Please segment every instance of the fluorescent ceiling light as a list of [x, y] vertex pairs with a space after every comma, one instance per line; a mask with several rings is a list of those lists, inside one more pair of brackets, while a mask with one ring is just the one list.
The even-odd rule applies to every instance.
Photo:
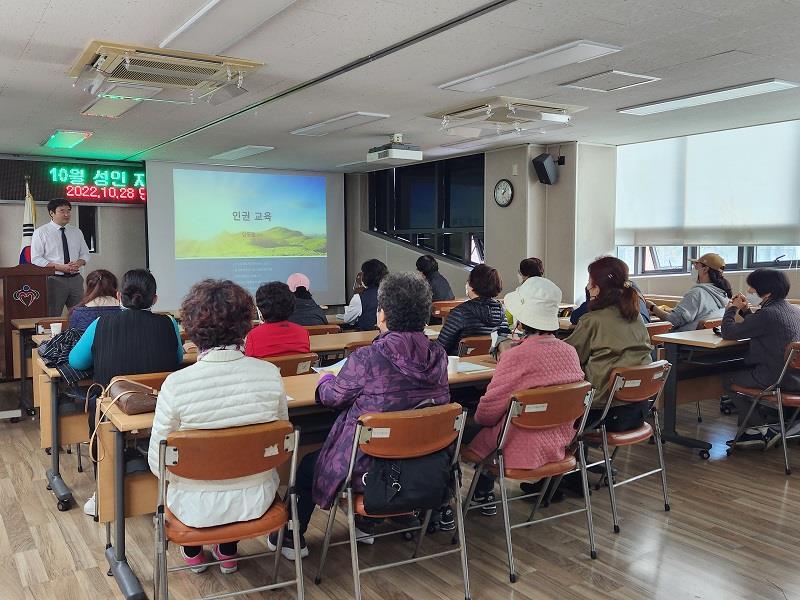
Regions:
[[579, 63], [621, 51], [621, 47], [584, 40], [581, 40], [566, 44], [501, 65], [440, 85], [439, 88], [465, 92], [473, 92], [489, 90], [497, 86], [572, 64]]
[[338, 116], [328, 120], [291, 131], [290, 133], [294, 135], [317, 136], [323, 136], [333, 132], [344, 130], [375, 121], [389, 118], [391, 115], [376, 113], [362, 112], [358, 111]]
[[216, 55], [231, 47], [257, 29], [267, 21], [291, 5], [296, 0], [211, 0], [177, 29], [170, 34], [160, 43], [159, 47]]
[[650, 76], [637, 74], [614, 70], [611, 70], [574, 80], [566, 83], [560, 84], [560, 87], [566, 87], [575, 89], [599, 92], [608, 92], [621, 90], [646, 84], [660, 81], [659, 77]]
[[93, 135], [93, 132], [89, 131], [56, 130], [40, 145], [55, 149], [69, 149], [74, 147], [81, 143]]
[[799, 87], [797, 83], [774, 79], [770, 79], [761, 81], [723, 88], [711, 91], [618, 109], [616, 112], [642, 116], [719, 102], [751, 96], [767, 93], [781, 91]]
[[164, 90], [158, 87], [129, 85], [123, 84], [113, 84], [81, 110], [81, 115], [111, 118], [117, 118], [143, 101], [151, 98]]
[[235, 160], [274, 150], [274, 147], [270, 146], [250, 145], [246, 145], [241, 147], [227, 151], [211, 156], [210, 159], [229, 160]]
[[530, 137], [543, 134], [545, 130], [538, 128], [527, 130], [514, 130], [495, 135], [485, 136], [477, 139], [454, 142], [440, 145], [443, 147], [448, 148], [471, 149], [490, 145], [496, 143], [510, 140], [521, 141]]

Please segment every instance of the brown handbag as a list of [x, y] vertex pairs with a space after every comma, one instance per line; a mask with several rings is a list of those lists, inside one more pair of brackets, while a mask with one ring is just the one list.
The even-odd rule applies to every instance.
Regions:
[[153, 412], [155, 411], [158, 390], [134, 381], [123, 379], [117, 379], [107, 387], [104, 395], [112, 400], [112, 404], [116, 404], [122, 412], [129, 415]]

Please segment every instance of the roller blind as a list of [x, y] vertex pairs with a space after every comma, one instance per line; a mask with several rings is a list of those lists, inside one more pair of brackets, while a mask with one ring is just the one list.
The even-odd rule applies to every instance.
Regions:
[[622, 146], [618, 148], [617, 169], [616, 244], [621, 245], [800, 244], [800, 122], [792, 121]]

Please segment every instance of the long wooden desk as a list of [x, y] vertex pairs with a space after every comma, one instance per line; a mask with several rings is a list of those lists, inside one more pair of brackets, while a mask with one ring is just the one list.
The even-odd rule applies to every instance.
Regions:
[[[153, 513], [157, 503], [157, 478], [148, 471], [126, 476], [124, 453], [127, 437], [151, 428], [155, 413], [127, 415], [105, 400], [100, 409], [106, 420], [98, 424], [98, 452], [100, 456], [98, 467], [98, 491], [97, 498], [98, 520], [106, 524], [106, 557], [111, 570], [126, 600], [136, 600], [146, 597], [139, 581], [127, 562], [125, 546], [125, 521], [127, 517]], [[316, 406], [315, 395], [319, 374], [310, 374], [283, 378], [284, 388], [291, 399], [288, 404], [290, 417], [316, 410], [329, 410]], [[488, 368], [486, 370], [448, 375], [449, 386], [460, 386], [488, 382], [494, 373], [495, 360], [487, 355], [461, 358], [461, 362], [477, 364]], [[113, 545], [111, 539], [111, 526], [113, 520], [115, 531]]]
[[[662, 437], [665, 441], [676, 443], [691, 448], [699, 449], [701, 458], [708, 458], [711, 444], [705, 441], [679, 435], [676, 430], [676, 412], [679, 399], [679, 383], [677, 377], [681, 349], [699, 348], [712, 351], [748, 344], [748, 340], [725, 340], [709, 329], [692, 331], [661, 334], [653, 336], [653, 342], [664, 344], [665, 352], [665, 358], [673, 365], [666, 383], [663, 394], [663, 401], [664, 423]], [[686, 380], [687, 384], [694, 380]]]

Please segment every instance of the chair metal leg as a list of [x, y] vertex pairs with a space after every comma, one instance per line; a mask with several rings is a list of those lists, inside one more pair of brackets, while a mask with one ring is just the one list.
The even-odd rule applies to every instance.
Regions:
[[346, 490], [347, 508], [348, 531], [351, 554], [351, 562], [353, 574], [354, 586], [354, 600], [361, 600], [360, 572], [359, 571], [358, 553], [355, 528], [353, 497], [352, 496], [352, 489]]
[[579, 441], [578, 449], [579, 465], [583, 488], [588, 531], [589, 535], [590, 551], [590, 556], [593, 560], [597, 558], [595, 542], [590, 494], [584, 451], [584, 446], [583, 441]]
[[551, 483], [547, 498], [546, 499], [545, 506], [549, 506], [552, 501], [552, 499], [561, 483], [563, 479], [563, 475], [558, 475], [555, 480]]
[[153, 600], [160, 600], [160, 579], [161, 575], [160, 566], [159, 543], [158, 534], [156, 531], [154, 546], [154, 557], [153, 580]]
[[295, 551], [295, 574], [297, 589], [297, 600], [303, 600], [304, 596], [304, 588], [302, 566], [300, 528], [300, 524], [298, 516], [297, 499], [297, 494], [291, 493], [290, 498], [293, 540]]
[[[428, 509], [426, 512], [418, 534], [418, 538], [414, 553], [413, 552], [412, 558], [416, 558], [419, 554], [427, 528], [429, 522], [433, 511]], [[460, 502], [456, 502], [456, 504], [460, 504]]]
[[730, 448], [728, 450], [728, 454], [736, 448], [736, 443], [747, 428], [749, 420], [756, 407], [760, 402], [760, 398], [753, 398], [751, 405], [748, 411], [741, 424], [738, 428]]
[[701, 412], [700, 401], [696, 401], [697, 415], [697, 420], [698, 424], [703, 422]]
[[784, 455], [785, 465], [785, 474], [790, 476], [791, 472], [788, 456], [788, 451], [786, 437], [786, 433], [785, 420], [783, 412], [782, 395], [780, 389], [776, 389], [776, 396], [779, 419], [781, 438]]
[[[456, 512], [457, 530], [459, 533], [459, 545], [464, 585], [465, 600], [470, 600], [471, 596], [469, 580], [469, 574], [467, 550], [464, 528], [464, 512], [460, 502], [456, 502]], [[458, 473], [454, 471], [453, 475], [454, 489], [457, 495], [460, 491], [459, 487]], [[422, 532], [424, 533], [425, 529], [423, 526]], [[431, 516], [429, 511], [427, 516]]]
[[653, 411], [653, 415], [655, 430], [655, 436], [654, 436], [657, 449], [662, 485], [664, 501], [664, 508], [666, 512], [670, 510], [665, 462], [663, 454], [663, 446], [661, 436], [660, 422], [659, 421], [658, 412], [654, 407]]
[[339, 499], [338, 494], [330, 510], [322, 548], [320, 562], [315, 580], [317, 585], [321, 582], [323, 571], [326, 560], [333, 528], [335, 522], [335, 518], [338, 507]]
[[527, 520], [528, 522], [532, 521], [536, 511], [541, 504], [545, 494], [552, 479], [552, 477], [546, 477], [543, 482], [541, 489], [531, 512]]
[[620, 532], [614, 487], [613, 472], [610, 457], [609, 449], [607, 441], [607, 434], [605, 424], [601, 425], [602, 443], [602, 448], [606, 470], [606, 475], [608, 482], [608, 486], [612, 511], [613, 523], [613, 529], [615, 533]]
[[279, 567], [280, 558], [282, 554], [282, 548], [284, 541], [284, 527], [281, 527], [278, 532], [278, 536], [276, 546], [275, 555], [273, 561], [273, 574], [272, 578], [273, 584], [277, 582]]
[[[457, 497], [456, 500], [463, 503], [462, 508], [463, 513], [467, 514], [473, 496], [481, 473], [483, 469], [482, 463], [474, 466], [474, 474], [466, 496], [463, 500]], [[451, 544], [455, 544], [460, 534], [457, 528], [451, 540]]]
[[501, 453], [498, 457], [499, 482], [501, 495], [501, 506], [502, 510], [507, 549], [510, 582], [515, 583], [516, 579], [516, 575], [514, 563], [509, 512], [507, 490], [504, 474], [504, 459]]
[[83, 473], [82, 459], [81, 446], [79, 442], [76, 446], [77, 463], [78, 465], [77, 469], [79, 473]]

